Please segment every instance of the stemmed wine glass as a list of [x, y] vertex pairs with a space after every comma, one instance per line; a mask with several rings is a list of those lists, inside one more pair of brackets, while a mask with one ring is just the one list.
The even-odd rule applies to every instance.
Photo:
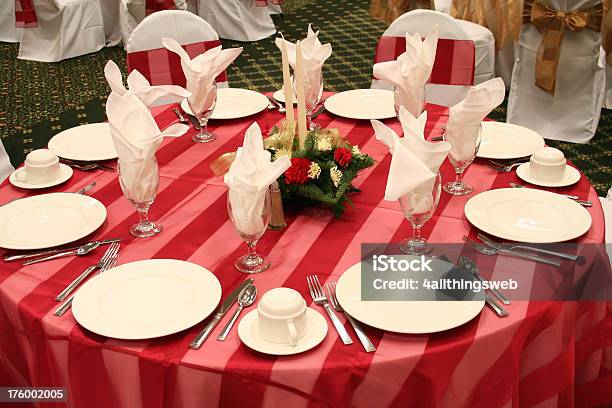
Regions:
[[400, 197], [399, 202], [401, 208], [406, 218], [411, 224], [413, 231], [413, 237], [402, 240], [399, 245], [399, 248], [403, 253], [411, 255], [419, 255], [427, 253], [431, 251], [432, 245], [428, 243], [426, 239], [422, 237], [420, 231], [422, 227], [433, 215], [438, 205], [441, 193], [441, 186], [442, 180], [439, 171], [434, 180], [428, 184], [421, 186], [404, 196]]
[[446, 183], [442, 189], [452, 195], [464, 195], [469, 194], [473, 191], [473, 187], [463, 182], [463, 176], [465, 171], [475, 159], [480, 146], [482, 126], [480, 124], [460, 125], [456, 125], [446, 128], [443, 138], [451, 144], [451, 149], [448, 157], [450, 162], [454, 168], [456, 176], [454, 181]]
[[187, 100], [190, 108], [193, 114], [199, 122], [201, 129], [197, 134], [192, 137], [192, 141], [200, 143], [207, 143], [215, 140], [216, 136], [207, 129], [208, 121], [212, 114], [215, 108], [217, 100], [217, 85], [215, 81], [206, 92], [202, 92], [206, 99], [203, 101], [192, 101], [191, 95]]
[[270, 195], [269, 188], [266, 192], [261, 212], [252, 219], [244, 216], [240, 222], [235, 219], [230, 198], [231, 191], [228, 192], [228, 198], [227, 203], [229, 216], [235, 229], [246, 244], [248, 248], [248, 253], [240, 257], [235, 261], [234, 265], [237, 270], [243, 273], [254, 274], [262, 272], [266, 270], [271, 266], [270, 261], [256, 252], [256, 245], [258, 241], [267, 229], [271, 214]]
[[422, 88], [418, 89], [415, 96], [417, 100], [406, 99], [400, 89], [396, 85], [393, 90], [394, 100], [394, 106], [397, 118], [399, 119], [399, 113], [401, 106], [405, 106], [403, 107], [416, 118], [420, 116], [424, 110], [425, 105], [426, 101], [426, 89], [425, 84]]
[[132, 236], [139, 238], [144, 238], [154, 236], [162, 231], [162, 225], [149, 220], [148, 213], [150, 207], [154, 201], [157, 194], [159, 182], [159, 172], [158, 163], [154, 157], [145, 163], [139, 162], [126, 162], [119, 160], [117, 169], [118, 169], [120, 185], [123, 193], [128, 200], [136, 209], [139, 215], [139, 222], [131, 226], [129, 231]]
[[[313, 131], [321, 129], [320, 125], [313, 122], [311, 116], [319, 105], [320, 104], [324, 86], [322, 72], [317, 75], [305, 75], [304, 80], [304, 86], [306, 114], [306, 121], [308, 130]], [[294, 77], [293, 84], [294, 95], [297, 95], [297, 90], [295, 78]]]

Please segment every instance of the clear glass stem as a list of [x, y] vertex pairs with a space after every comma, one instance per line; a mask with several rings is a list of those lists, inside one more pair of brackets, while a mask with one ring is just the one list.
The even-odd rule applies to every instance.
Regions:
[[248, 258], [253, 259], [254, 259], [258, 257], [258, 255], [256, 251], [256, 247], [257, 241], [253, 241], [251, 242], [247, 242], [248, 251], [247, 256]]
[[464, 172], [463, 170], [459, 171], [456, 171], [455, 179], [455, 183], [462, 183], [463, 176]]
[[419, 226], [414, 226], [413, 224], [413, 239], [418, 240], [422, 239], [421, 238], [421, 227]]
[[149, 213], [149, 205], [142, 206], [140, 205], [136, 205], [136, 208], [138, 212], [139, 218], [139, 224], [144, 224], [149, 222], [148, 211]]

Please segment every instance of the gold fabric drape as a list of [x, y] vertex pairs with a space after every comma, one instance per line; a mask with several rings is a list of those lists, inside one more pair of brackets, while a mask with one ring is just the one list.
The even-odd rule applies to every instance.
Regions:
[[[409, 0], [371, 0], [370, 15], [375, 18], [389, 24], [403, 14], [411, 10], [413, 1]], [[418, 8], [434, 10], [433, 0], [415, 0], [416, 6]]]
[[550, 94], [554, 94], [561, 47], [565, 31], [579, 32], [586, 28], [597, 32], [601, 31], [603, 8], [601, 3], [589, 9], [580, 9], [568, 11], [554, 9], [543, 1], [538, 0], [534, 1], [527, 0], [525, 4], [523, 15], [523, 24], [532, 23], [543, 36], [537, 53], [535, 71], [535, 80], [536, 86]]
[[451, 15], [456, 18], [472, 22], [483, 26], [489, 28], [494, 36], [497, 50], [502, 49], [508, 44], [518, 41], [522, 23], [521, 22], [522, 8], [523, 0], [453, 0], [452, 3]]

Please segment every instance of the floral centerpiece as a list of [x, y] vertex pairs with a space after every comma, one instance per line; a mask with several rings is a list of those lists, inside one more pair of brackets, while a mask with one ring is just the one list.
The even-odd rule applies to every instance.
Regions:
[[291, 166], [278, 180], [283, 199], [290, 200], [299, 200], [308, 204], [324, 203], [332, 206], [336, 218], [341, 216], [346, 204], [353, 205], [348, 195], [361, 191], [352, 184], [359, 172], [373, 165], [375, 160], [366, 154], [361, 153], [358, 147], [352, 145], [345, 139], [340, 136], [337, 129], [325, 129], [307, 132], [303, 148], [299, 148], [299, 144], [291, 125], [286, 126], [286, 121], [281, 128], [273, 128], [269, 137], [265, 142], [266, 148], [271, 151], [274, 160], [280, 157], [287, 155], [291, 157]]

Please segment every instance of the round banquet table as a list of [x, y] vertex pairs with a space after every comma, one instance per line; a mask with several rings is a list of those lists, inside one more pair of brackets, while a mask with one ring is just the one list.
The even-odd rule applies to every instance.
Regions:
[[[60, 319], [54, 316], [56, 294], [99, 256], [74, 257], [23, 267], [18, 263], [4, 263], [0, 269], [0, 385], [67, 386], [69, 407], [159, 407], [272, 406], [443, 407], [594, 406], [611, 404], [612, 372], [611, 307], [605, 302], [554, 302], [516, 301], [507, 307], [511, 316], [501, 320], [486, 307], [476, 319], [455, 329], [431, 335], [400, 335], [365, 327], [378, 351], [366, 354], [358, 341], [345, 347], [331, 326], [323, 343], [309, 352], [287, 358], [258, 354], [240, 343], [235, 328], [224, 343], [215, 340], [220, 324], [199, 351], [187, 348], [202, 324], [181, 333], [147, 341], [124, 341], [102, 337], [80, 328], [70, 312]], [[222, 178], [213, 176], [209, 166], [213, 159], [240, 146], [246, 129], [256, 119], [265, 134], [282, 116], [275, 110], [238, 120], [210, 122], [219, 139], [209, 144], [192, 143], [193, 128], [186, 136], [166, 139], [157, 154], [161, 169], [159, 194], [151, 209], [151, 218], [164, 224], [163, 233], [151, 239], [137, 240], [128, 235], [128, 227], [138, 219], [135, 211], [123, 196], [115, 173], [99, 171], [83, 172], [76, 170], [73, 179], [51, 191], [70, 191], [95, 180], [98, 186], [90, 193], [108, 208], [108, 221], [89, 238], [123, 237], [119, 264], [150, 258], [171, 258], [192, 261], [216, 273], [225, 294], [246, 277], [235, 270], [232, 262], [247, 249], [228, 220], [225, 188]], [[378, 161], [355, 181], [362, 192], [353, 197], [355, 210], [348, 209], [341, 220], [324, 208], [309, 208], [287, 216], [288, 227], [280, 231], [267, 231], [257, 247], [272, 260], [272, 269], [254, 277], [260, 294], [279, 285], [295, 288], [310, 302], [305, 277], [315, 272], [322, 281], [337, 280], [343, 271], [360, 260], [360, 242], [396, 242], [412, 233], [397, 204], [383, 200], [390, 158], [387, 147], [376, 141], [369, 121], [352, 121], [324, 114], [317, 119], [323, 126], [339, 128], [342, 134]], [[460, 243], [462, 235], [477, 233], [464, 217], [463, 206], [471, 196], [451, 197], [444, 192], [434, 217], [424, 227], [423, 234], [435, 242]], [[577, 185], [561, 190], [593, 201], [591, 229], [577, 242], [603, 243], [604, 218], [597, 195], [584, 176]], [[478, 160], [467, 171], [465, 179], [477, 192], [504, 187], [517, 179], [515, 173], [497, 173]], [[448, 115], [445, 108], [430, 106], [427, 137], [439, 135]], [[501, 278], [509, 272], [492, 257], [477, 258], [485, 277]], [[152, 111], [161, 129], [177, 121], [170, 105]], [[0, 188], [0, 203], [26, 194], [6, 182]], [[442, 169], [445, 181], [454, 174], [447, 162]], [[522, 268], [539, 268], [529, 261], [517, 261]], [[397, 120], [386, 122], [399, 131]]]

